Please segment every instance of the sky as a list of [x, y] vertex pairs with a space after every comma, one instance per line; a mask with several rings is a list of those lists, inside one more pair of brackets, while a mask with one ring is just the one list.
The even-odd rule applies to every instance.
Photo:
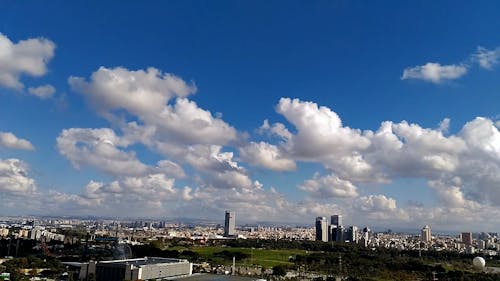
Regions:
[[497, 231], [500, 214], [500, 36], [499, 3], [495, 1], [403, 1], [119, 1], [5, 1], [0, 4], [0, 213], [4, 215], [43, 215], [223, 219], [224, 210], [235, 210], [238, 223], [264, 222], [313, 224], [315, 217], [342, 214], [347, 225], [417, 229], [428, 223], [433, 229], [464, 231]]

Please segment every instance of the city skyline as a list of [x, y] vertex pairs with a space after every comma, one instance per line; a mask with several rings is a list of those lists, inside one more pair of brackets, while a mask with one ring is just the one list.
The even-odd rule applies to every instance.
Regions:
[[[500, 40], [496, 40], [498, 3], [456, 5], [451, 1], [412, 3], [312, 3], [290, 2], [284, 11], [279, 2], [201, 3], [186, 1], [159, 3], [146, 7], [128, 3], [72, 2], [57, 1], [50, 3], [3, 3], [0, 10], [0, 214], [5, 215], [48, 215], [219, 219], [226, 209], [236, 213], [245, 222], [257, 221], [306, 223], [328, 214], [342, 214], [343, 224], [387, 228], [407, 228], [429, 224], [434, 229], [461, 231], [500, 231], [496, 218], [500, 216], [500, 142], [499, 82]], [[425, 16], [425, 21], [413, 21], [415, 15]]]

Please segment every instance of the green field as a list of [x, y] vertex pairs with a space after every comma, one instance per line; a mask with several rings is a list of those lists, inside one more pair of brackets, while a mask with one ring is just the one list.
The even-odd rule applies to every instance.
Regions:
[[241, 248], [219, 247], [195, 247], [188, 249], [199, 254], [206, 260], [213, 259], [211, 260], [216, 261], [227, 264], [232, 261], [225, 260], [221, 258], [214, 257], [214, 254], [220, 252], [224, 251], [235, 252], [240, 252], [248, 255], [248, 258], [236, 262], [241, 265], [260, 265], [268, 268], [276, 265], [283, 264], [294, 264], [291, 262], [289, 262], [289, 258], [298, 255], [303, 255], [308, 252], [304, 250], [275, 250], [261, 249]]

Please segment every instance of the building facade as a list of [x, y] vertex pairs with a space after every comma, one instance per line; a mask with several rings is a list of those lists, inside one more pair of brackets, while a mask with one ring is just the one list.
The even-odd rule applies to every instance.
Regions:
[[329, 235], [328, 234], [328, 223], [326, 217], [318, 217], [317, 216], [315, 225], [316, 227], [316, 240], [318, 241], [322, 241], [327, 242], [328, 240]]
[[97, 281], [119, 281], [128, 280], [132, 281], [141, 280], [155, 280], [167, 278], [172, 278], [188, 276], [192, 274], [192, 265], [189, 261], [181, 259], [150, 257], [134, 259], [117, 260], [82, 263], [68, 262], [63, 264], [71, 268], [76, 268], [78, 272], [78, 280], [88, 280], [93, 279]]
[[461, 239], [463, 243], [467, 246], [473, 245], [472, 244], [473, 241], [472, 234], [471, 232], [464, 232], [462, 233], [461, 234]]
[[231, 211], [226, 211], [225, 214], [224, 234], [225, 237], [228, 237], [235, 236], [236, 232], [235, 231], [235, 212]]
[[332, 215], [331, 218], [331, 225], [333, 225], [337, 227], [342, 225], [342, 215]]
[[421, 241], [426, 243], [431, 242], [431, 229], [429, 225], [426, 225], [422, 228], [421, 233]]

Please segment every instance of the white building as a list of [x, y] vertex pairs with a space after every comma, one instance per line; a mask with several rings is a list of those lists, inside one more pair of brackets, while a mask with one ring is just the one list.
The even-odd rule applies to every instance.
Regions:
[[422, 228], [421, 233], [421, 241], [426, 243], [431, 242], [431, 229], [429, 225], [426, 225]]

